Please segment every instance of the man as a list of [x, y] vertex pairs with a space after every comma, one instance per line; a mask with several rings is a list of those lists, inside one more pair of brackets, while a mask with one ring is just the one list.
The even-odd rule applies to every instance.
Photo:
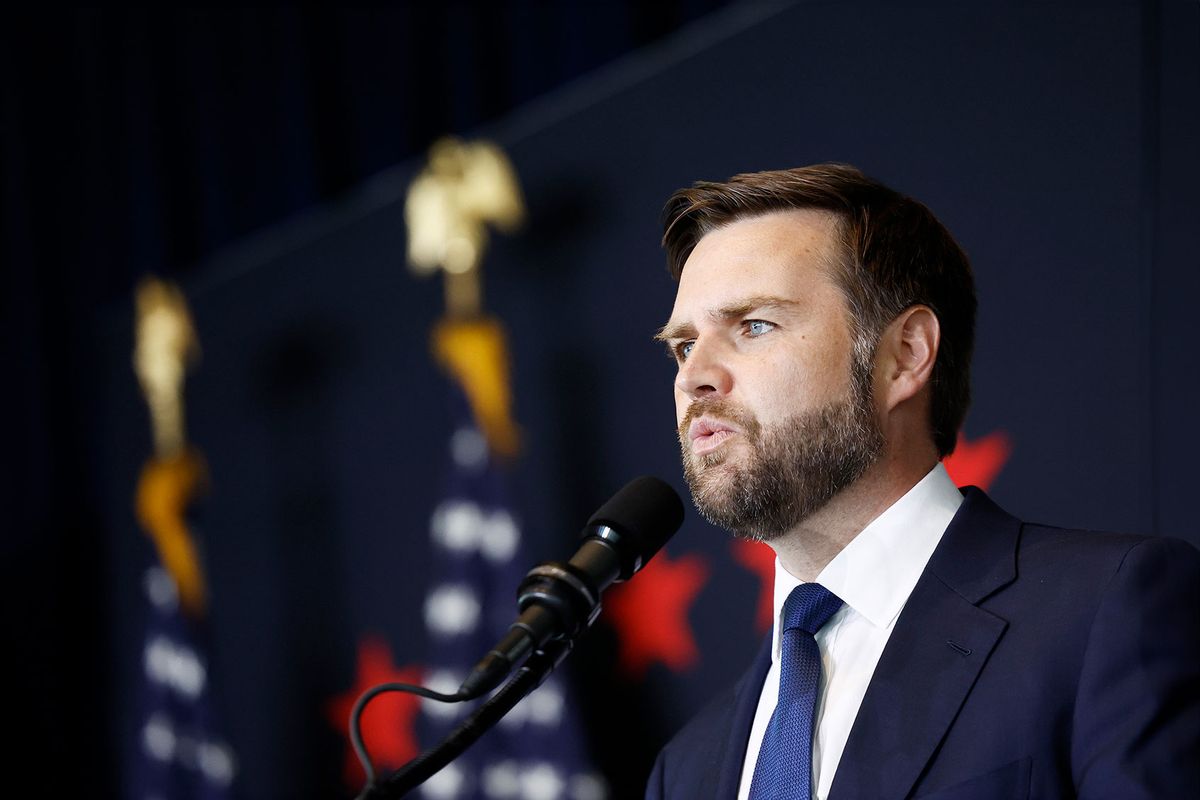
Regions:
[[776, 551], [775, 631], [746, 676], [689, 724], [659, 755], [646, 795], [653, 800], [801, 798], [1200, 798], [1200, 553], [1180, 541], [1065, 530], [1020, 522], [972, 487], [960, 494], [939, 462], [952, 451], [967, 407], [976, 297], [969, 261], [950, 235], [925, 207], [840, 164], [743, 175], [678, 191], [666, 205], [664, 246], [679, 289], [670, 319], [659, 335], [678, 362], [675, 396], [685, 474], [701, 514], [738, 536], [765, 541]]

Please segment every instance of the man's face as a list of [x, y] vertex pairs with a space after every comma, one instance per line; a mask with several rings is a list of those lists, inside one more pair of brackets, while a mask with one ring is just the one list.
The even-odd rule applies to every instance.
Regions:
[[736, 221], [703, 237], [685, 264], [671, 318], [661, 334], [679, 362], [675, 396], [684, 471], [697, 506], [706, 519], [741, 536], [769, 541], [792, 529], [856, 479], [877, 459], [884, 443], [871, 398], [871, 362], [865, 354], [855, 359], [845, 298], [830, 275], [838, 253], [833, 218], [816, 211], [785, 211]]

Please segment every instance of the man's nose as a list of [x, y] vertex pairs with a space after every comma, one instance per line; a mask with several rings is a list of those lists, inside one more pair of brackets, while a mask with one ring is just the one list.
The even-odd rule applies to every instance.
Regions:
[[688, 356], [680, 365], [676, 380], [676, 386], [678, 390], [691, 397], [713, 395], [724, 396], [732, 390], [732, 376], [726, 358], [717, 342], [696, 340]]

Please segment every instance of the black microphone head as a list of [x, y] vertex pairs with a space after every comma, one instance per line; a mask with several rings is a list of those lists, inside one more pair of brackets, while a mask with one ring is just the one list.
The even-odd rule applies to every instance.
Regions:
[[598, 537], [610, 544], [617, 553], [621, 563], [620, 580], [627, 580], [651, 558], [681, 526], [684, 516], [684, 506], [678, 494], [670, 485], [653, 476], [643, 476], [634, 479], [614, 495], [592, 515], [584, 532], [584, 537]]

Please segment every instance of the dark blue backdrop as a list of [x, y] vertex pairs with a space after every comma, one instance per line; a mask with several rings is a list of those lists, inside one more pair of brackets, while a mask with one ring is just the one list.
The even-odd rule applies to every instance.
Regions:
[[[673, 291], [657, 249], [659, 208], [670, 191], [693, 180], [826, 160], [846, 160], [930, 205], [972, 255], [981, 298], [973, 405], [965, 430], [970, 439], [1006, 430], [1014, 448], [990, 490], [1017, 515], [1052, 523], [1179, 535], [1200, 542], [1187, 505], [1198, 442], [1190, 401], [1200, 387], [1189, 335], [1199, 277], [1191, 233], [1200, 214], [1193, 188], [1200, 177], [1200, 10], [1195, 2], [1113, 2], [1083, 5], [831, 4], [736, 5], [473, 132], [498, 140], [516, 163], [531, 211], [525, 233], [494, 242], [486, 264], [486, 304], [509, 325], [517, 412], [527, 443], [514, 477], [534, 558], [561, 556], [589, 511], [630, 476], [649, 471], [680, 484], [673, 433], [672, 368], [648, 337], [668, 315]], [[344, 196], [203, 261], [185, 280], [206, 356], [188, 385], [190, 433], [208, 457], [214, 486], [199, 515], [213, 598], [214, 666], [249, 797], [336, 793], [342, 752], [322, 707], [353, 680], [355, 639], [365, 630], [385, 632], [399, 661], [420, 662], [424, 649], [418, 612], [425, 587], [409, 567], [426, 561], [428, 500], [436, 495], [445, 429], [444, 385], [427, 352], [427, 335], [440, 310], [440, 286], [412, 279], [404, 269], [403, 192], [420, 163], [409, 159]], [[757, 581], [731, 558], [726, 538], [692, 516], [667, 551], [671, 558], [698, 553], [712, 573], [690, 609], [702, 659], [679, 673], [657, 664], [641, 682], [620, 675], [611, 631], [602, 630], [574, 657], [574, 670], [596, 687], [585, 702], [595, 748], [620, 797], [633, 796], [658, 745], [708, 694], [740, 672], [752, 652]], [[136, 669], [136, 563], [144, 547], [128, 510], [136, 472], [149, 447], [146, 417], [129, 365], [131, 306], [116, 299], [86, 329], [98, 358], [87, 374], [86, 420], [79, 424], [94, 485], [95, 587], [106, 603], [101, 639], [109, 653], [113, 742], [133, 724], [122, 704]]]

